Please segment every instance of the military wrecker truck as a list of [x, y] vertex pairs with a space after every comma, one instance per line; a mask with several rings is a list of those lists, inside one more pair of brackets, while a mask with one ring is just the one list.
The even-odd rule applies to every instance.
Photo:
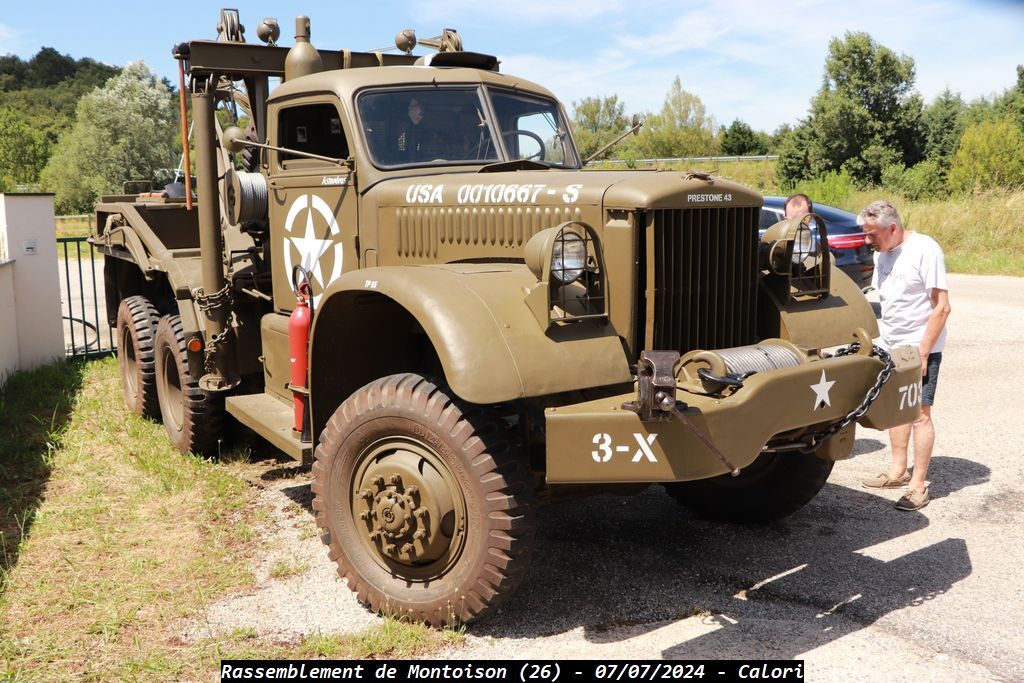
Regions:
[[310, 42], [310, 20], [299, 16], [293, 47], [277, 47], [277, 22], [265, 19], [256, 33], [265, 44], [246, 43], [236, 12], [223, 11], [217, 40], [184, 42], [173, 49], [192, 108], [196, 199], [152, 194], [101, 198], [92, 242], [105, 254], [106, 301], [116, 330], [125, 401], [133, 412], [162, 420], [173, 443], [182, 453], [215, 451], [229, 415], [295, 458], [312, 460], [315, 517], [330, 555], [362, 604], [438, 624], [472, 620], [502, 603], [522, 578], [530, 559], [538, 504], [593, 491], [636, 492], [655, 482], [700, 517], [760, 523], [792, 513], [816, 496], [836, 462], [850, 455], [857, 423], [881, 430], [919, 416], [920, 365], [916, 349], [878, 350], [873, 310], [853, 282], [830, 262], [825, 222], [813, 215], [789, 219], [758, 235], [760, 194], [701, 171], [584, 170], [564, 108], [549, 90], [501, 72], [496, 57], [463, 50], [458, 33], [446, 30], [426, 55], [413, 55], [413, 32], [399, 34], [396, 53], [317, 50]]

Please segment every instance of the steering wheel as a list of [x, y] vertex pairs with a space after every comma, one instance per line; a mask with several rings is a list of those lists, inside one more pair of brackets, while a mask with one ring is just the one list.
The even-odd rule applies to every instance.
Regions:
[[506, 143], [510, 142], [513, 136], [525, 136], [534, 140], [539, 145], [539, 151], [523, 159], [531, 160], [536, 159], [540, 161], [545, 160], [545, 156], [546, 148], [542, 138], [534, 132], [521, 129], [515, 129], [504, 132], [502, 136]]

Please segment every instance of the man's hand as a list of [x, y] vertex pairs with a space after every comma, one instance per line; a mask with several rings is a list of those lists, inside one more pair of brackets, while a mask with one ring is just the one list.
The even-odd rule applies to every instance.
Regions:
[[928, 367], [928, 353], [921, 352], [921, 374], [923, 378], [927, 375]]

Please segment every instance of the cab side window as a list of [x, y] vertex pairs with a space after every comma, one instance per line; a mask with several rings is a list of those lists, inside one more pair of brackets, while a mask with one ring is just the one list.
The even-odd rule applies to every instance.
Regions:
[[[349, 149], [338, 110], [332, 103], [319, 103], [286, 108], [280, 112], [278, 122], [278, 146], [329, 157], [343, 159], [349, 157]], [[282, 152], [279, 156], [279, 162], [282, 168], [298, 168], [313, 165], [321, 165], [325, 162]]]

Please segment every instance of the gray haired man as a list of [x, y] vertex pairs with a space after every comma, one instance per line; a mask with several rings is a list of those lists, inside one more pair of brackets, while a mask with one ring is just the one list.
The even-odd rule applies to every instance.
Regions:
[[[863, 482], [864, 486], [872, 488], [897, 488], [906, 485], [908, 490], [895, 505], [900, 510], [918, 510], [929, 503], [927, 475], [935, 439], [931, 413], [946, 334], [946, 321], [950, 312], [943, 251], [931, 237], [912, 231], [906, 231], [894, 206], [889, 201], [879, 200], [871, 204], [860, 213], [858, 220], [863, 226], [867, 243], [875, 250], [875, 268], [872, 285], [879, 291], [882, 315], [880, 319], [881, 345], [886, 349], [902, 345], [917, 345], [922, 361], [922, 415], [915, 423], [889, 429], [892, 459], [889, 470]], [[914, 445], [914, 465], [912, 473], [908, 473], [907, 462], [911, 437]]]

